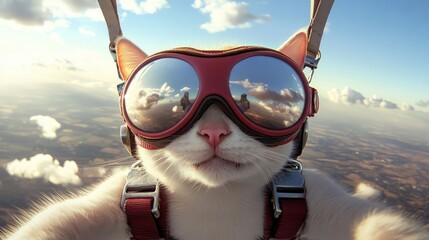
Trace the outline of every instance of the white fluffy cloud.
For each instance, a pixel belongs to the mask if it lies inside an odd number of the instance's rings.
[[[30,117],[30,121],[34,122],[41,128],[42,132],[42,137],[50,139],[52,139],[56,138],[56,131],[61,128],[61,124],[56,120],[49,116],[38,115]]]
[[[370,107],[378,107],[390,109],[398,109],[398,105],[392,102],[385,100],[382,98],[375,95],[370,98],[368,98],[364,99],[363,104]]]
[[[347,87],[346,87],[342,90],[336,89],[332,89],[328,92],[328,96],[330,100],[334,102],[348,104],[361,103],[365,100],[364,96],[360,93]]]
[[[138,15],[143,14],[153,14],[160,10],[164,8],[168,8],[169,6],[167,0],[145,0],[138,3],[137,0],[120,0],[119,2],[122,9],[133,12],[134,13]]]
[[[54,184],[61,185],[65,185],[70,184],[77,185],[81,183],[81,178],[77,175],[78,171],[78,167],[75,161],[71,160],[66,160],[61,167],[59,160],[55,159],[49,154],[37,154],[29,159],[24,158],[20,160],[16,159],[6,164],[6,170],[10,175],[19,177],[23,178],[32,179],[42,178]]]
[[[201,25],[201,28],[211,33],[214,33],[224,31],[228,29],[239,28],[249,28],[253,22],[260,23],[265,22],[270,19],[270,15],[267,14],[259,16],[252,14],[249,9],[249,4],[245,2],[240,2],[225,0],[195,0],[192,6],[200,11],[205,14],[210,14],[210,22],[205,23]]]
[[[375,95],[369,98],[364,97],[364,95],[359,92],[352,89],[348,87],[345,87],[341,90],[335,88],[328,91],[328,98],[332,101],[338,103],[342,103],[347,105],[354,104],[362,104],[369,107],[376,107],[388,109],[399,109],[403,111],[411,111],[415,109],[412,106],[406,103],[402,103],[400,107],[398,104],[392,102],[384,99]]]
[[[160,87],[162,88],[151,88],[141,89],[137,91],[129,91],[128,95],[130,99],[133,99],[134,103],[133,107],[137,110],[146,110],[151,109],[154,105],[158,104],[159,101],[166,98],[167,97],[171,97],[172,95],[175,91],[174,87],[173,89],[167,82]]]
[[[415,108],[407,103],[402,103],[400,107],[399,107],[401,111],[413,111],[414,109]]]
[[[191,90],[191,88],[189,87],[185,87],[187,86],[183,87],[184,88],[180,89],[180,92],[186,92]]]

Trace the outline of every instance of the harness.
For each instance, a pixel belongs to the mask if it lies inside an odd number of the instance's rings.
[[[166,240],[173,239],[170,234],[168,222],[168,197],[165,189],[156,179],[152,179],[148,176],[143,177],[145,174],[140,162],[136,162],[131,168],[127,177],[127,182],[124,188],[121,201],[121,207],[126,214],[128,223],[133,236],[132,240],[164,239]],[[266,187],[266,194],[264,224],[264,233],[263,240],[276,239],[296,239],[300,234],[303,227],[307,213],[307,207],[305,199],[305,192],[304,179],[302,175],[302,165],[297,160],[290,160],[285,166],[282,171],[275,176],[269,186]]]
[[[266,188],[266,195],[264,219],[264,227],[263,240],[276,239],[299,239],[307,214],[307,207],[305,197],[305,183],[302,174],[302,164],[296,160],[304,148],[308,134],[306,121],[294,142],[297,149],[281,171],[275,176]],[[168,222],[168,197],[165,189],[157,179],[151,179],[144,172],[140,161],[131,167],[127,177],[127,182],[124,188],[121,201],[121,207],[125,213],[134,240],[175,239],[170,234]],[[334,0],[311,0],[310,15],[310,22],[307,33],[308,39],[305,66],[311,69],[309,80],[310,81],[321,57],[319,48],[325,25]],[[117,10],[116,0],[98,0],[100,6],[106,21],[108,28],[110,42],[109,49],[116,63],[116,51],[115,40],[122,35]],[[121,130],[122,141],[129,152],[134,155],[132,146],[135,145],[135,139],[130,137],[129,129],[122,125]],[[122,89],[123,84],[118,84],[118,90]]]

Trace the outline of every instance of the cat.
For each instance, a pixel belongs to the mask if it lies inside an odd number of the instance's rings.
[[[242,132],[223,112],[217,105],[213,104],[206,110],[198,121],[190,129],[163,148],[153,150],[138,147],[137,154],[148,176],[157,178],[165,186],[169,201],[169,219],[171,235],[180,240],[247,240],[258,239],[263,236],[264,216],[264,189],[276,173],[281,170],[294,149],[294,142],[274,147],[268,147]],[[303,169],[305,181],[308,213],[301,239],[357,239],[361,240],[374,239],[429,239],[429,232],[418,223],[403,216],[376,202],[349,194],[327,176],[315,170]],[[127,171],[121,171],[111,176],[96,186],[71,197],[58,197],[35,209],[18,228],[12,230],[1,239],[130,239],[130,233],[125,216],[120,207],[122,191],[125,184]],[[305,41],[296,35],[282,47],[285,53],[301,65],[305,55]],[[132,68],[146,56],[141,51],[139,56],[120,56],[118,62],[122,58],[131,61],[117,63],[123,65],[123,71],[130,73]],[[211,128],[220,129],[224,134],[220,135],[215,143],[202,130]],[[131,46],[130,51],[136,50]]]

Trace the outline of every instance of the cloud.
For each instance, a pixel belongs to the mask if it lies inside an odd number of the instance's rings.
[[[128,113],[130,113],[134,110],[146,110],[150,109],[160,101],[164,99],[173,97],[175,97],[171,94],[175,92],[175,89],[168,85],[168,83],[164,83],[160,88],[150,88],[130,90],[127,92],[126,101],[132,101],[132,105],[130,104],[131,109],[127,109]]]
[[[52,13],[47,9],[43,7],[43,1],[14,0],[2,0],[0,3],[0,18],[8,20],[13,20],[21,24],[28,25],[43,25],[45,21],[51,19]]]
[[[211,33],[221,32],[228,29],[241,28],[250,28],[253,22],[259,23],[263,23],[270,19],[270,15],[267,14],[259,16],[252,14],[249,9],[249,4],[245,2],[240,2],[225,0],[195,0],[192,6],[197,9],[201,11],[202,13],[210,15],[210,22],[205,23],[201,25],[201,28]]]
[[[136,99],[136,104],[135,109],[140,110],[146,110],[151,109],[153,105],[157,104],[160,99],[160,94],[157,92],[146,93],[145,90],[140,90],[138,99]]]
[[[301,116],[304,104],[304,97],[300,90],[296,91],[292,89],[286,88],[281,89],[277,86],[273,87],[277,90],[271,90],[270,86],[267,84],[249,81],[249,79],[242,80],[228,81],[232,85],[237,85],[241,87],[231,86],[232,91],[239,94],[239,96],[235,95],[233,96],[236,101],[249,100],[250,102],[250,113],[258,115],[262,113],[266,117],[267,113],[262,111],[266,111],[272,113],[268,115],[278,116],[281,120],[282,118],[284,126],[289,127]],[[247,99],[250,95],[251,99]],[[251,107],[255,105],[255,108]],[[243,94],[247,96],[240,95]]]
[[[189,87],[182,87],[184,88],[180,89],[180,92],[187,92],[191,90],[191,88]]]
[[[60,27],[69,26],[63,24],[66,18],[70,18],[85,17],[98,22],[100,19],[101,12],[96,1],[90,0],[64,0],[60,1],[56,0],[2,0],[0,3],[0,19],[11,21],[21,25],[32,26],[44,26],[49,28],[56,27]]]
[[[347,87],[346,87],[341,91],[337,89],[331,89],[328,93],[328,97],[331,101],[339,103],[349,104],[362,103],[365,99],[363,95],[360,93]]]
[[[71,160],[66,160],[61,167],[59,160],[55,159],[49,154],[37,154],[29,159],[24,158],[20,160],[16,159],[6,164],[6,170],[10,175],[19,177],[23,178],[32,179],[42,178],[54,184],[61,185],[65,185],[69,184],[76,185],[81,184],[81,178],[77,175],[78,171],[78,167],[75,161]]]
[[[407,103],[402,103],[400,107],[399,107],[401,111],[414,111],[414,107],[413,107]]]
[[[94,36],[96,35],[95,32],[85,29],[87,28],[81,27],[77,30],[83,35],[90,36]]]
[[[274,91],[269,88],[266,84],[261,83],[257,83],[249,81],[249,79],[238,81],[231,81],[228,83],[235,85],[240,85],[247,89],[247,94],[256,98],[261,101],[271,101],[287,103],[297,102],[303,100],[303,96],[297,92],[290,89],[280,89],[280,92]]]
[[[175,91],[171,86],[170,87],[166,81],[161,87],[159,91],[160,94],[162,95],[169,96],[171,94]]]
[[[354,104],[362,104],[368,107],[375,107],[389,109],[399,109],[403,111],[411,111],[415,109],[412,106],[403,102],[401,106],[393,102],[384,99],[375,95],[369,98],[364,97],[364,95],[359,92],[352,89],[348,87],[344,87],[341,91],[335,88],[328,91],[328,98],[332,101],[338,103],[342,103],[347,105]]]
[[[416,105],[420,106],[421,107],[429,107],[429,100],[421,100],[417,102]]]
[[[139,3],[135,0],[120,0],[119,2],[122,9],[125,10],[130,11],[138,15],[143,14],[153,14],[160,10],[164,8],[168,8],[169,6],[167,0],[146,0],[142,1]]]
[[[41,128],[42,132],[42,137],[50,139],[52,139],[56,138],[56,131],[61,128],[61,124],[53,118],[49,116],[37,115],[35,116],[30,117],[30,121],[34,122]]]
[[[230,84],[240,85],[244,87],[245,88],[253,88],[258,86],[258,84],[255,84],[249,81],[249,79],[244,79],[246,80],[238,81],[230,81]]]
[[[375,95],[373,97],[364,99],[363,104],[370,107],[378,107],[390,109],[398,109],[398,105],[392,102],[385,100],[382,98]]]

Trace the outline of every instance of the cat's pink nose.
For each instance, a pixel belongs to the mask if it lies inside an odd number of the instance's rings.
[[[214,148],[222,141],[224,137],[230,134],[231,132],[228,128],[221,126],[205,126],[198,131],[198,134],[206,139],[207,142]]]

